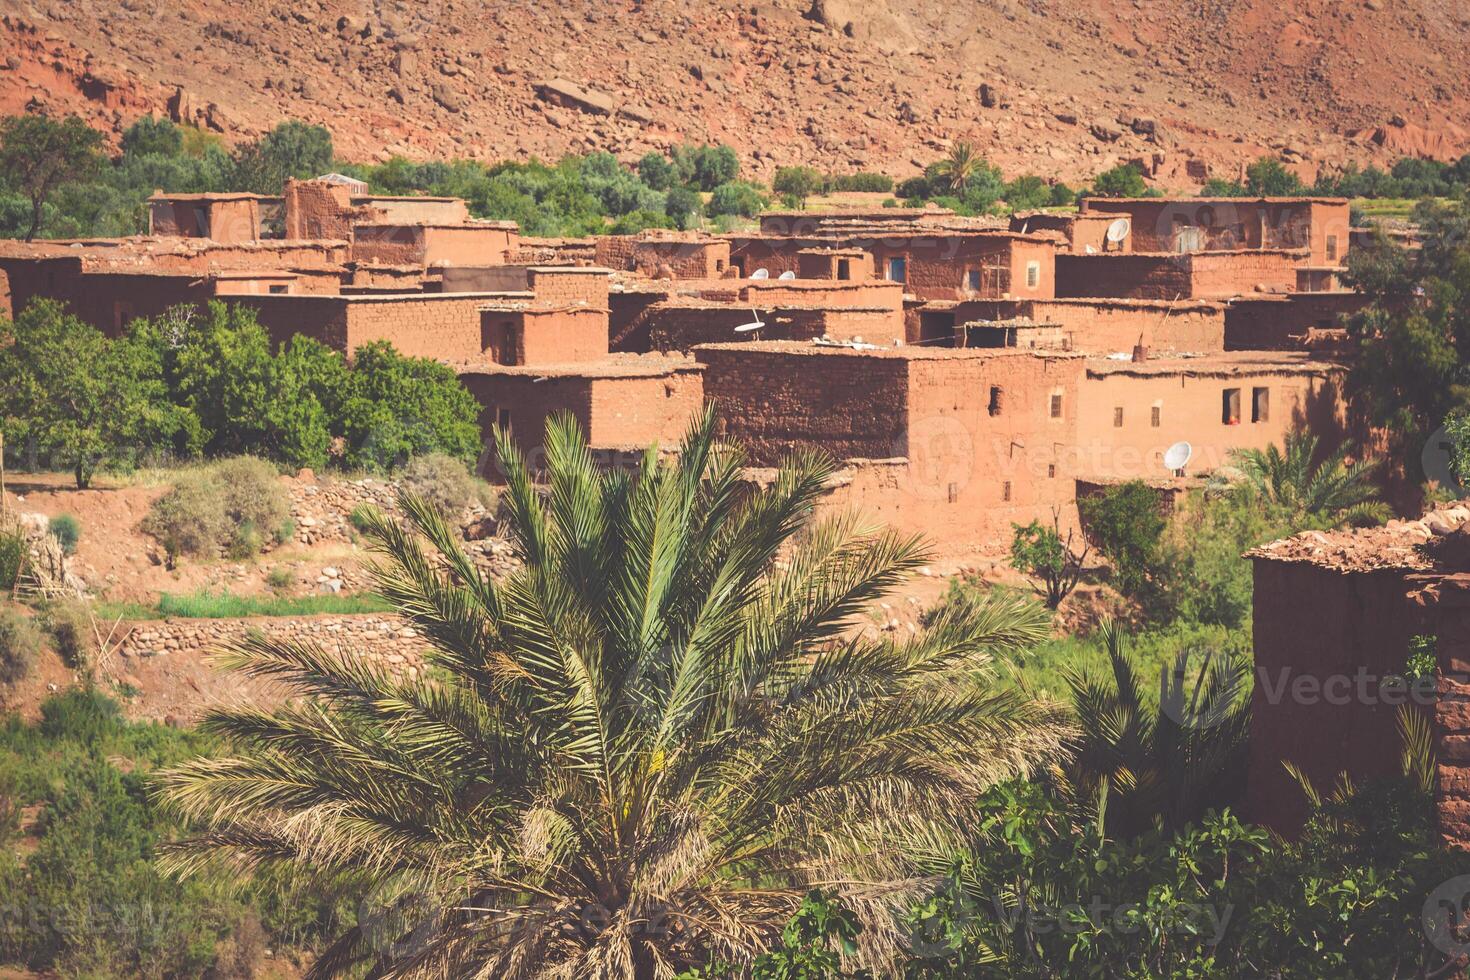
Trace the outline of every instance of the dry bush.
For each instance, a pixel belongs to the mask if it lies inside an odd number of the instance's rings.
[[[57,650],[66,664],[76,670],[89,671],[95,663],[97,651],[97,636],[90,607],[86,602],[79,600],[61,600],[49,604],[45,609],[43,621],[54,640]]]
[[[161,541],[171,558],[180,555],[210,555],[219,551],[240,559],[256,554],[290,519],[289,495],[280,483],[276,470],[268,462],[243,456],[181,475],[170,491],[158,500],[143,524],[143,529]]]
[[[422,497],[447,518],[456,518],[467,508],[478,502],[489,504],[494,496],[488,485],[476,477],[458,460],[443,454],[429,454],[411,458],[398,475],[399,484],[406,490]]]
[[[42,638],[40,632],[30,618],[23,615],[13,608],[0,608],[0,683],[11,684],[21,680],[30,673],[41,648]]]

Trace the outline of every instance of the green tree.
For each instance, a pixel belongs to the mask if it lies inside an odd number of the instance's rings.
[[[203,728],[228,740],[235,754],[182,763],[161,778],[162,797],[202,833],[171,848],[170,869],[187,874],[220,857],[297,870],[342,868],[365,876],[378,900],[317,961],[313,971],[508,976],[532,971],[643,980],[700,965],[712,953],[740,960],[762,954],[819,879],[875,915],[911,881],[900,855],[874,850],[918,818],[952,827],[965,819],[960,802],[1056,748],[1058,735],[1048,706],[991,687],[983,677],[991,655],[1044,637],[1046,618],[1004,607],[965,607],[913,637],[868,639],[849,632],[858,614],[925,559],[917,541],[861,531],[851,518],[813,519],[831,464],[803,455],[782,466],[771,488],[749,494],[740,478],[743,454],[713,441],[714,414],[705,413],[669,463],[651,449],[634,471],[601,471],[575,422],[563,415],[546,428],[546,493],[503,432],[497,433],[511,533],[526,564],[503,580],[487,577],[462,550],[459,534],[417,499],[402,500],[410,528],[377,514],[368,533],[385,557],[375,585],[429,640],[434,676],[400,680],[360,658],[291,640],[246,639],[227,658],[239,670],[284,681],[301,694],[273,712],[244,706],[213,711]]]
[[[1265,449],[1237,449],[1232,452],[1231,459],[1257,498],[1281,512],[1296,526],[1319,525],[1325,527],[1382,523],[1392,513],[1380,499],[1378,488],[1370,481],[1380,462],[1366,459],[1350,464],[1346,462],[1348,447],[1344,445],[1319,459],[1319,438],[1304,432],[1294,432],[1287,436],[1281,449],[1274,444]]]
[[[121,142],[123,153],[130,156],[141,156],[153,154],[170,157],[182,154],[183,136],[178,127],[169,120],[149,115],[140,118],[124,132]]]
[[[677,227],[687,229],[699,218],[703,211],[704,203],[698,192],[682,187],[674,187],[667,191],[665,198],[665,214]]]
[[[101,166],[102,135],[73,114],[59,122],[41,113],[8,117],[0,122],[0,181],[26,196],[30,202],[29,222],[24,237],[25,241],[32,241],[40,230],[45,205],[55,192],[65,184],[86,179],[95,174]]]
[[[1349,364],[1348,395],[1367,423],[1387,429],[1395,438],[1399,457],[1417,460],[1422,440],[1454,412],[1470,409],[1470,375],[1466,366],[1470,343],[1470,205],[1427,202],[1416,208],[1415,219],[1421,230],[1422,247],[1410,252],[1381,234],[1348,252],[1346,281],[1371,299],[1368,307],[1348,320],[1348,329],[1359,351]]]
[[[1149,189],[1140,170],[1132,164],[1118,165],[1098,175],[1095,179],[1090,193],[1095,196],[1117,198],[1130,198],[1147,196]]]
[[[1285,166],[1281,160],[1271,157],[1262,157],[1247,167],[1245,187],[1249,194],[1259,196],[1298,196],[1304,194],[1306,190],[1300,179]]]
[[[658,191],[667,191],[673,186],[675,175],[674,166],[664,154],[656,152],[649,152],[638,161],[637,170],[639,178],[649,187]]]
[[[99,331],[66,312],[53,300],[36,300],[12,323],[0,321],[0,406],[7,443],[27,443],[73,472],[77,487],[87,488],[98,465],[127,459],[134,451],[167,433],[174,420],[155,361],[143,347],[128,340],[109,340]]]
[[[736,215],[749,218],[756,216],[765,208],[767,202],[759,187],[743,181],[733,181],[716,186],[705,209],[710,216],[729,215]]]
[[[234,189],[264,194],[281,194],[287,176],[300,179],[316,177],[330,170],[333,162],[333,144],[330,132],[324,127],[293,120],[281,123],[257,141],[244,145],[235,156]]]
[[[807,199],[819,190],[823,181],[822,174],[811,168],[802,166],[778,167],[773,180],[772,188],[775,193],[789,197],[797,201],[799,207],[805,208]]]
[[[1114,581],[1123,594],[1133,598],[1144,598],[1157,572],[1159,543],[1165,527],[1156,493],[1142,480],[1134,480],[1105,489],[1100,495],[1078,500],[1079,511],[1088,537],[1112,564]]]
[[[481,454],[480,406],[449,366],[430,359],[405,357],[385,341],[359,347],[354,353],[341,413],[340,429],[348,447],[343,462],[347,467],[385,471],[401,466],[411,457],[441,452],[474,468]]]
[[[1080,553],[1073,548],[1071,530],[1063,540],[1059,530],[1059,516],[1054,513],[1052,527],[1046,527],[1036,520],[1025,526],[1013,524],[1014,533],[1010,551],[1012,567],[1041,583],[1036,589],[1044,598],[1048,608],[1056,609],[1074,589],[1081,576],[1088,549],[1085,544]]]

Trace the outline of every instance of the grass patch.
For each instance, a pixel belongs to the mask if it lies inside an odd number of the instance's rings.
[[[1064,677],[1067,671],[1098,674],[1111,670],[1101,637],[1064,636],[1051,639],[1030,650],[1006,656],[996,674],[1002,687],[1014,687],[1036,696],[1065,697],[1069,689]],[[1190,659],[1197,668],[1204,653],[1212,651],[1222,654],[1231,650],[1250,652],[1249,634],[1216,625],[1177,623],[1166,627],[1152,628],[1126,635],[1125,650],[1142,679],[1145,692],[1156,697],[1162,672],[1172,668],[1178,651],[1188,650],[1197,655]]]
[[[1352,207],[1365,217],[1384,219],[1409,219],[1416,206],[1420,203],[1420,199],[1372,198],[1359,198],[1352,201]]]
[[[187,594],[162,593],[154,606],[137,603],[100,603],[98,613],[99,619],[147,620],[164,618],[209,619],[259,617],[286,617],[325,614],[356,614],[393,612],[392,605],[380,597],[370,594],[328,594],[305,596],[245,596],[201,591]]]

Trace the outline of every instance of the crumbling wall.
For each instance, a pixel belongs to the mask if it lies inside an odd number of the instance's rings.
[[[1110,297],[1172,300],[1176,298],[1193,298],[1188,257],[1181,255],[1150,253],[1111,253],[1106,255],[1060,254],[1056,257],[1056,296],[1061,297]]]
[[[1297,267],[1307,261],[1308,253],[1304,250],[1259,250],[1243,252],[1194,253],[1189,256],[1190,296],[1197,298],[1220,298],[1265,291],[1290,291],[1295,289]]]
[[[1369,300],[1361,294],[1348,292],[1331,293],[1298,293],[1285,296],[1242,297],[1230,303],[1225,314],[1225,347],[1229,350],[1295,350],[1304,348],[1306,339],[1313,331],[1336,330],[1344,327],[1343,318],[1363,308]]]
[[[351,239],[353,222],[362,215],[353,207],[349,188],[343,185],[320,181],[301,181],[287,178],[283,191],[284,231],[286,239],[323,239],[347,241]]]
[[[580,304],[599,310],[607,310],[609,301],[609,275],[603,270],[597,269],[542,267],[531,267],[527,272],[528,286],[534,294],[537,304],[558,305]]]
[[[1105,354],[1131,350],[1141,340],[1154,351],[1203,352],[1224,350],[1226,309],[1222,304],[1181,301],[1177,303],[1105,298],[1022,301],[962,303],[954,313],[957,323],[977,319],[1003,320],[1021,317],[1043,324],[1055,324],[1063,330],[1068,349],[1086,353]]]
[[[1403,673],[1410,638],[1427,630],[1421,614],[1407,600],[1399,572],[1346,573],[1314,564],[1255,558],[1254,562],[1253,645],[1256,674],[1251,707],[1248,779],[1244,818],[1287,835],[1296,833],[1309,812],[1304,794],[1281,763],[1291,761],[1325,793],[1345,770],[1357,783],[1398,773],[1401,744],[1397,731],[1398,702],[1383,697],[1383,680]]]
[[[857,307],[892,310],[897,315],[903,308],[903,288],[900,284],[883,280],[853,281],[795,279],[791,280],[742,280],[747,300],[760,307],[799,306],[824,307]]]
[[[724,434],[746,446],[753,465],[774,466],[793,449],[817,448],[840,460],[851,457],[882,458],[904,455],[907,411],[907,366],[901,358],[870,358],[835,352],[792,350],[775,351],[754,345],[697,348],[694,355],[705,366],[704,397],[717,405]]]
[[[311,337],[339,351],[349,353],[358,347],[378,340],[388,340],[401,354],[464,362],[478,361],[482,354],[480,308],[486,304],[486,297],[478,294],[425,294],[421,295],[263,296],[240,297],[238,301],[253,308],[275,343],[284,343],[296,334]]]

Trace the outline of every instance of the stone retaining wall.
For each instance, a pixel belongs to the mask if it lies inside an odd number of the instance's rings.
[[[223,645],[242,639],[253,629],[273,638],[287,638],[312,642],[328,650],[341,649],[376,662],[396,675],[414,677],[422,670],[428,643],[415,629],[399,617],[388,615],[362,615],[329,617],[262,617],[246,619],[179,619],[133,623],[118,652],[124,658],[187,655],[202,656],[215,652]]]

